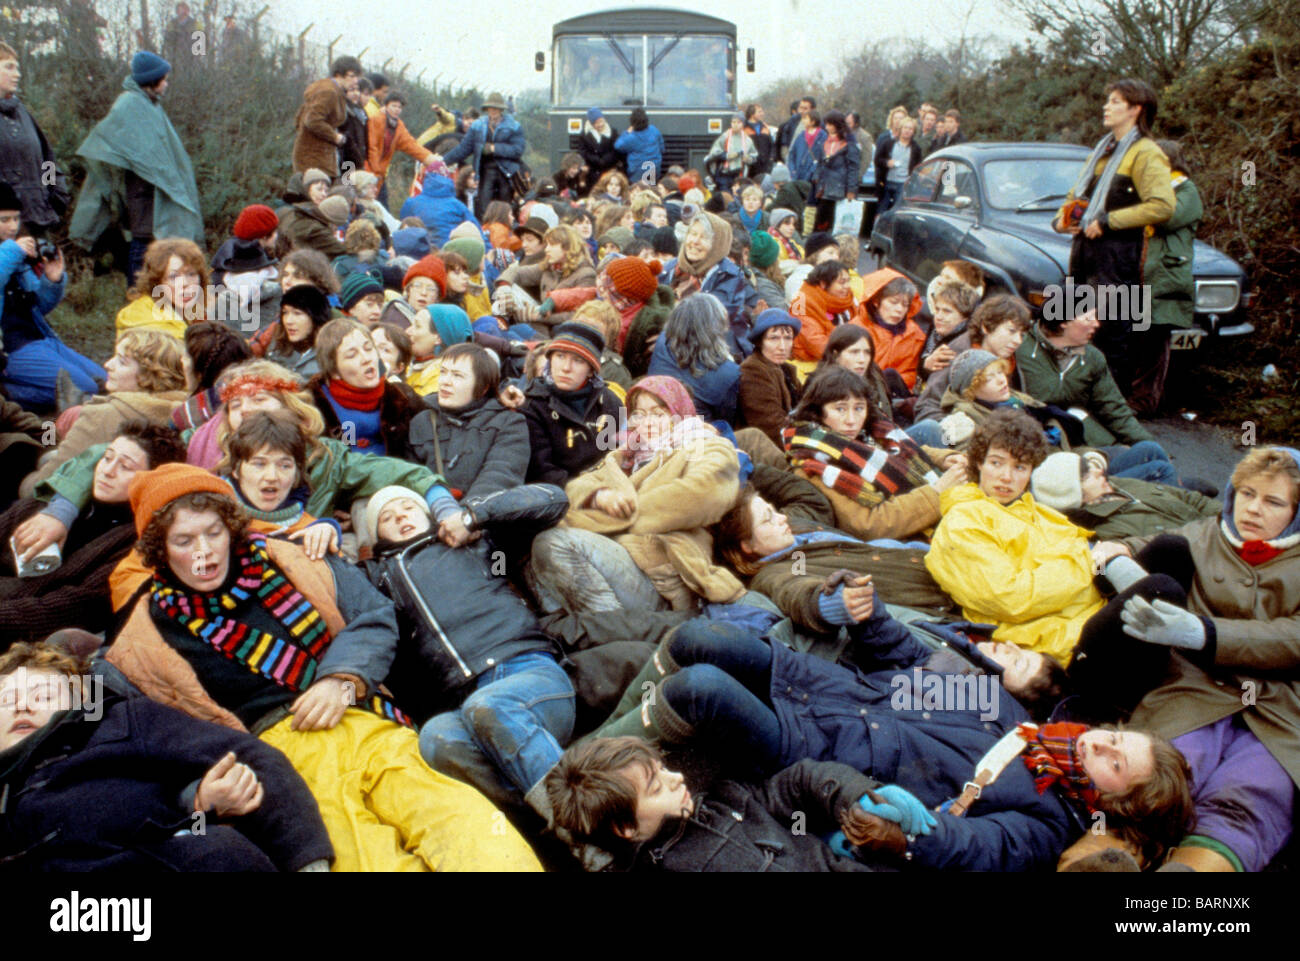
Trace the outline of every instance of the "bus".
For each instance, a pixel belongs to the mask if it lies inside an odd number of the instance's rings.
[[[552,169],[558,169],[563,155],[576,149],[589,107],[600,107],[615,136],[628,128],[632,108],[642,105],[666,141],[661,171],[674,164],[701,169],[713,141],[727,126],[736,106],[737,53],[735,24],[721,19],[673,9],[637,8],[596,12],[555,23],[552,33],[550,105],[548,111],[548,147]],[[539,51],[534,59],[537,71],[545,71],[546,55]],[[754,71],[754,50],[747,50],[746,70]]]

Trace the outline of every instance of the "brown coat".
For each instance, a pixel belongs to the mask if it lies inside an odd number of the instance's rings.
[[[345,93],[330,77],[312,82],[304,92],[303,101],[295,118],[296,135],[293,150],[293,170],[300,173],[312,168],[323,170],[333,178],[338,176],[337,156],[338,146],[336,138],[347,117]]]
[[[803,393],[793,365],[787,363],[777,366],[755,351],[740,364],[739,399],[739,413],[743,424],[760,430],[778,445],[782,444],[780,432],[786,424],[787,416]]]
[[[612,452],[598,467],[571,480],[565,489],[572,506],[562,524],[614,537],[625,548],[675,610],[694,608],[696,595],[713,602],[732,603],[745,593],[744,586],[731,572],[712,563],[712,539],[706,527],[720,520],[734,504],[739,494],[739,464],[734,445],[720,437],[696,442],[681,450],[658,456],[628,477],[618,464],[619,452]],[[595,508],[582,506],[602,487],[634,496],[637,506],[630,519],[615,518]]]
[[[1204,518],[1176,531],[1187,538],[1197,570],[1189,597],[1189,611],[1212,619],[1217,637],[1214,665],[1207,671],[1180,654],[1174,653],[1164,683],[1146,696],[1132,716],[1131,727],[1151,729],[1171,739],[1242,711],[1249,728],[1300,786],[1300,612],[1300,545],[1292,546],[1274,559],[1254,567],[1242,561],[1221,531],[1219,518]],[[1150,537],[1123,541],[1134,549],[1149,541]]]
[[[861,504],[852,498],[825,485],[819,477],[799,471],[829,500],[835,512],[836,527],[863,540],[886,538],[905,540],[928,531],[939,523],[941,518],[939,493],[933,486],[925,485],[900,495],[885,498],[881,503],[871,506]],[[928,457],[938,465],[953,452],[939,448],[921,447]]]
[[[155,625],[150,612],[150,597],[147,593],[139,598],[121,631],[105,655],[107,661],[119,669],[151,700],[173,707],[193,717],[243,731],[245,727],[235,715],[220,706],[206,691],[189,662],[165,641]],[[300,546],[284,540],[268,539],[265,544],[272,560],[312,606],[321,614],[331,635],[336,636],[346,626],[336,604],[333,577],[324,561],[310,561]]]
[[[31,497],[39,483],[52,475],[59,466],[93,446],[111,442],[124,423],[134,420],[143,420],[156,425],[169,424],[174,409],[188,399],[188,393],[184,389],[157,393],[138,391],[123,391],[94,397],[87,401],[71,428],[56,448],[43,457],[38,468],[27,476],[20,486],[20,496]]]

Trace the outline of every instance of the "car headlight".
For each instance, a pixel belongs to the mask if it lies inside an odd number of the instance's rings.
[[[1236,309],[1240,298],[1240,286],[1237,280],[1207,280],[1196,282],[1195,311],[1202,312],[1228,313]]]

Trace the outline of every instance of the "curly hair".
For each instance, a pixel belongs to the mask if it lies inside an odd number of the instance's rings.
[[[146,566],[159,573],[168,570],[167,537],[178,510],[183,508],[196,512],[215,511],[232,537],[232,545],[245,536],[249,521],[248,516],[234,499],[233,493],[228,496],[206,491],[197,491],[177,497],[155,513],[148,523],[137,544],[137,549]]]
[[[378,251],[383,244],[378,230],[369,220],[359,219],[352,222],[347,229],[344,242],[346,253],[351,254],[357,254],[364,251]]]
[[[196,383],[196,391],[202,391],[214,386],[218,377],[226,368],[251,357],[251,351],[246,341],[223,323],[212,321],[203,321],[187,326],[184,340],[185,348],[192,362]]]
[[[978,483],[980,470],[990,450],[995,447],[1006,451],[1019,460],[1037,468],[1048,455],[1048,444],[1043,429],[1031,416],[1020,410],[1012,408],[998,408],[976,429],[967,451],[967,475],[972,482]]]
[[[297,275],[303,278],[303,282],[310,283],[330,294],[339,293],[341,281],[324,254],[315,249],[295,248],[283,258],[281,269],[282,275],[285,269],[292,267]]]
[[[307,460],[308,466],[324,454],[324,446],[319,442],[324,433],[324,420],[309,391],[303,385],[298,391],[270,390],[296,418],[308,444],[309,454]],[[255,358],[228,368],[219,379],[217,385],[219,390],[242,381],[263,381],[269,383],[302,384],[301,378],[283,366],[264,358]],[[217,443],[223,452],[215,470],[220,474],[228,474],[230,470],[228,440],[231,433],[228,402],[222,406],[222,420],[217,429]]]
[[[608,193],[612,196],[614,195],[608,191],[608,187],[611,182],[617,182],[621,190],[617,196],[622,199],[628,199],[630,185],[628,179],[624,173],[616,168],[612,168],[604,173],[597,181],[592,191],[592,197]]]
[[[178,430],[170,424],[160,425],[141,420],[132,420],[124,423],[117,429],[114,439],[125,437],[132,441],[144,451],[148,459],[148,469],[153,469],[167,463],[185,463],[187,455],[187,448]]]
[[[141,297],[153,297],[156,289],[165,285],[169,265],[173,256],[180,258],[184,266],[198,274],[200,285],[206,290],[209,284],[210,270],[202,250],[191,240],[179,238],[156,239],[147,247],[140,270],[133,285],[126,296],[132,300]]]
[[[22,668],[30,670],[56,671],[71,677],[83,676],[89,673],[90,667],[88,661],[58,649],[49,647],[44,643],[16,642],[0,656],[0,676],[10,674]]]
[[[1031,312],[1027,303],[1018,297],[1007,294],[994,294],[983,300],[975,310],[970,321],[973,346],[980,346],[987,335],[1003,323],[1012,322],[1022,333],[1029,330],[1031,319]]]
[[[587,246],[575,229],[567,225],[561,225],[548,229],[543,238],[544,244],[557,244],[564,250],[563,276],[567,277],[583,265],[590,263]]]
[[[158,393],[186,389],[187,381],[184,365],[184,347],[178,339],[168,334],[146,328],[130,328],[117,339],[117,350],[136,361],[140,367],[137,377],[138,389],[145,392]]]

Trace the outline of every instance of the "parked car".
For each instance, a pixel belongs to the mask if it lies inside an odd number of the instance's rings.
[[[989,288],[1013,291],[1040,310],[1049,287],[1065,283],[1072,237],[1053,231],[1051,222],[1091,151],[1083,146],[1043,143],[963,143],[934,153],[915,169],[906,182],[899,203],[874,221],[869,247],[882,261],[922,285],[929,284],[945,260],[962,259],[980,266],[987,276]],[[1198,239],[1192,256],[1196,290],[1195,324],[1189,330],[1176,332],[1173,347],[1183,349],[1198,346],[1204,338],[1248,335],[1255,329],[1246,316],[1250,299],[1247,273],[1233,259]]]

